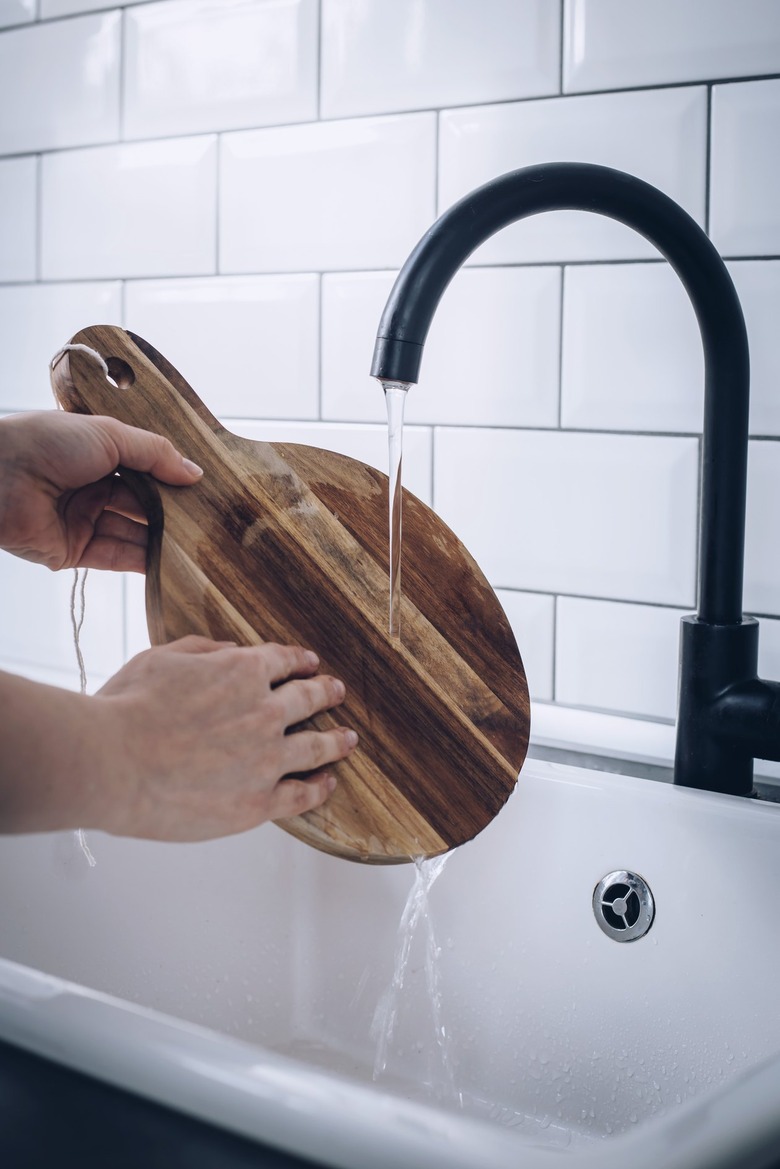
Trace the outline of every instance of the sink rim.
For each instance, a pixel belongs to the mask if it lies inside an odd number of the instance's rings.
[[[436,1169],[549,1169],[552,1149],[523,1142],[517,1135],[481,1120],[413,1101],[313,1068],[289,1056],[0,958],[0,1037],[23,1048],[242,1135],[342,1169],[363,1169],[369,1157],[376,1169],[394,1169],[400,1164],[423,1164]],[[618,1169],[630,1163],[638,1169],[713,1169],[744,1164],[747,1157],[776,1149],[780,1136],[780,1055],[742,1072],[737,1078],[628,1131],[593,1141],[592,1145],[562,1150],[573,1169]]]

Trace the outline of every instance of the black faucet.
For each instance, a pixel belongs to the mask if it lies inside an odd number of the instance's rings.
[[[371,374],[380,379],[416,384],[426,336],[439,300],[454,274],[477,247],[501,228],[536,213],[562,209],[594,212],[622,222],[648,239],[671,264],[688,292],[698,320],[704,351],[705,385],[699,541],[698,614],[682,618],[677,733],[674,778],[676,784],[737,795],[753,795],[753,758],[780,759],[780,683],[758,679],[758,621],[742,616],[742,603],[749,402],[749,352],[741,305],[725,265],[703,230],[679,205],[648,183],[616,170],[591,164],[560,163],[527,167],[504,175],[471,192],[442,215],[415,247],[395,282],[379,325]]]

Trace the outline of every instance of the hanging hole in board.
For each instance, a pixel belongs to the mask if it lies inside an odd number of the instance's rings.
[[[124,390],[129,389],[134,383],[135,379],[135,375],[133,370],[129,364],[120,358],[116,357],[109,357],[105,360],[108,372],[107,376],[109,381],[118,388]]]

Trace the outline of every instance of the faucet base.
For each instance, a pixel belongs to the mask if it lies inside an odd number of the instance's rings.
[[[733,625],[712,625],[691,615],[681,619],[680,684],[674,778],[676,784],[729,794],[748,796],[753,794],[753,758],[756,753],[747,745],[751,734],[745,729],[744,695],[752,690],[757,682],[758,640],[758,622],[752,617]],[[743,730],[735,737],[736,724]]]

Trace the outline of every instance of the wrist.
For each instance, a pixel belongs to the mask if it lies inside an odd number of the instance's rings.
[[[113,830],[117,807],[122,804],[119,794],[121,776],[111,763],[116,753],[112,740],[114,727],[97,699],[7,674],[0,674],[0,832],[23,833],[85,828]]]

